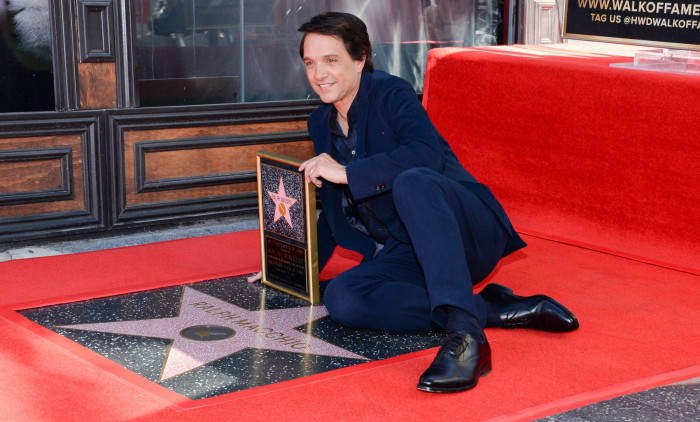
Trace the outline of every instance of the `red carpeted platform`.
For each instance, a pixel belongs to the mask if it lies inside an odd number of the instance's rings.
[[[529,420],[626,393],[700,376],[700,326],[699,257],[698,120],[699,80],[676,75],[640,74],[607,66],[611,62],[631,60],[627,57],[549,47],[472,48],[431,50],[424,102],[426,109],[469,170],[493,188],[530,246],[504,259],[489,280],[513,287],[518,294],[546,293],[558,299],[577,315],[582,327],[573,333],[555,334],[523,330],[487,330],[493,352],[494,370],[471,392],[446,395],[425,394],[414,389],[419,376],[432,360],[431,352],[423,352],[196,402],[173,406],[178,399],[116,368],[97,356],[45,334],[49,332],[19,321],[14,310],[251,272],[259,267],[258,232],[245,232],[81,254],[0,263],[0,389],[0,420],[16,421],[166,421],[239,420],[360,421]],[[356,262],[351,254],[336,255],[329,276]]]
[[[430,50],[423,102],[432,120],[451,145],[467,169],[489,186],[503,203],[518,230],[700,274],[700,134],[700,77],[612,68],[611,63],[631,62],[632,58],[618,54],[634,54],[631,47],[561,45],[557,46],[521,46],[461,49],[447,48]]]
[[[582,321],[580,330],[561,335],[528,331],[488,330],[494,356],[494,371],[470,392],[453,395],[426,394],[414,389],[418,377],[432,359],[431,353],[418,353],[385,362],[365,364],[304,379],[241,392],[176,407],[177,398],[113,366],[110,362],[81,347],[46,335],[50,332],[18,323],[13,309],[165,286],[207,277],[231,275],[251,271],[259,264],[256,247],[257,232],[245,232],[72,255],[0,263],[2,301],[0,349],[1,384],[0,420],[17,421],[93,420],[97,421],[294,420],[444,420],[444,411],[472,420],[527,420],[625,393],[700,375],[700,340],[696,335],[700,317],[700,302],[696,293],[697,276],[526,235],[530,247],[507,258],[490,280],[508,284],[524,295],[539,292],[553,295],[568,305]],[[352,255],[335,257],[334,272],[354,263]]]

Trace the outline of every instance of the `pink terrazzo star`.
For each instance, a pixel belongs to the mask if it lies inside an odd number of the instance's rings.
[[[190,288],[184,285],[179,313],[177,317],[155,319],[67,325],[60,328],[170,339],[172,343],[162,368],[159,382],[171,378],[247,348],[263,349],[366,360],[366,358],[324,341],[296,330],[294,328],[328,315],[324,306],[317,306],[256,311],[250,311]]]
[[[275,204],[275,213],[273,223],[278,221],[282,216],[293,229],[293,225],[290,214],[290,209],[298,200],[293,198],[287,197],[284,186],[282,177],[281,176],[277,193],[269,191],[266,191]]]

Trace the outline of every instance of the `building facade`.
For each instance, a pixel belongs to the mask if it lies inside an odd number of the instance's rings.
[[[0,97],[0,243],[257,212],[255,165],[255,151],[266,150],[302,159],[312,156],[313,148],[306,130],[306,117],[320,103],[308,86],[298,49],[301,36],[296,29],[313,15],[330,9],[355,13],[367,23],[372,40],[376,67],[407,79],[421,93],[428,49],[436,47],[490,45],[514,42],[515,2],[491,0],[379,0],[361,2],[346,0],[3,0],[0,10]]]

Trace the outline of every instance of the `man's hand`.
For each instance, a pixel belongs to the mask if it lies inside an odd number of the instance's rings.
[[[304,172],[306,183],[312,182],[319,189],[322,185],[321,178],[333,183],[342,184],[348,184],[345,167],[336,161],[329,155],[325,153],[323,153],[302,163],[298,170]]]

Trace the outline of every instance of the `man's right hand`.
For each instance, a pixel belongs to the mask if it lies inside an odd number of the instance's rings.
[[[339,163],[326,153],[322,153],[305,161],[300,165],[299,170],[304,172],[306,183],[313,183],[317,188],[321,188],[323,179],[333,183],[344,184],[348,183],[345,166]]]

